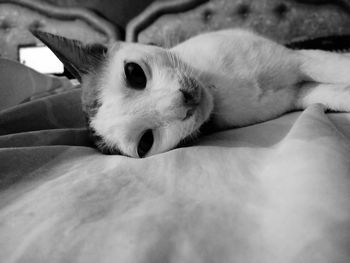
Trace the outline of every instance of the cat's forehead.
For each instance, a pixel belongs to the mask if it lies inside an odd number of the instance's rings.
[[[141,44],[139,43],[135,43],[121,42],[123,43],[118,43],[112,46],[110,50],[112,54],[117,54],[120,58],[135,57],[135,58],[139,57],[148,56],[148,57],[155,56],[160,56],[166,52],[167,50],[163,48],[155,46]]]

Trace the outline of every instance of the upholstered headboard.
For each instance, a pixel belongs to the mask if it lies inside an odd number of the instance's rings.
[[[167,47],[172,46],[188,38],[201,32],[226,28],[239,27],[248,28],[274,39],[279,42],[283,43],[332,35],[342,35],[350,33],[350,0],[177,0],[173,1],[156,1],[140,15],[130,22],[127,28],[127,40],[145,43],[151,43]]]
[[[55,6],[42,2],[26,0],[0,0],[0,57],[6,58],[14,60],[18,60],[18,46],[35,45],[40,42],[30,34],[29,29],[39,29],[48,32],[59,34],[70,38],[77,39],[85,43],[108,43],[120,38],[120,34],[114,26],[95,14],[85,9],[77,8],[67,8]]]

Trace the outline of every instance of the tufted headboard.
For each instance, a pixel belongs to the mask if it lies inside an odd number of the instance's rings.
[[[29,29],[39,29],[48,32],[59,34],[69,38],[73,38],[81,41],[85,43],[108,43],[120,38],[120,34],[114,26],[102,18],[91,12],[86,9],[76,8],[69,7],[69,8],[60,7],[37,1],[25,0],[0,0],[0,57],[18,61],[18,48],[22,46],[39,44],[39,41],[30,34]]]
[[[144,43],[151,43],[162,46],[170,47],[188,38],[201,32],[210,31],[225,28],[240,27],[252,29],[281,43],[288,43],[308,39],[330,36],[350,34],[350,0],[177,0],[173,1],[157,1],[128,24],[126,37],[128,41],[138,41]]]

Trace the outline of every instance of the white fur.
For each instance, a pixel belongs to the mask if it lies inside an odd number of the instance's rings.
[[[288,111],[306,107],[313,103],[323,103],[330,109],[342,111],[350,111],[350,93],[348,89],[350,82],[350,59],[344,56],[318,51],[292,51],[272,41],[247,31],[239,30],[224,30],[216,32],[199,35],[169,50],[138,44],[124,43],[117,47],[110,49],[108,62],[102,78],[104,81],[100,85],[101,94],[100,101],[102,105],[91,122],[92,127],[103,137],[107,145],[118,148],[126,155],[138,157],[137,148],[140,137],[145,130],[152,129],[154,133],[154,144],[147,156],[170,150],[186,137],[195,134],[199,127],[212,115],[212,124],[218,129],[222,129],[252,124],[274,118]],[[192,117],[184,120],[188,109],[184,104],[179,82],[182,76],[191,76],[198,81],[202,94],[200,103]],[[123,76],[123,61],[131,61],[139,63],[146,73],[148,82],[145,90],[139,91],[125,87]]]
[[[148,47],[136,44],[123,44],[121,48],[113,53],[108,63],[107,70],[103,73],[105,81],[101,85],[101,106],[96,115],[91,121],[91,125],[110,147],[118,147],[125,154],[131,156],[138,157],[137,150],[137,146],[140,138],[143,132],[148,129],[152,129],[154,134],[154,144],[148,155],[154,154],[168,150],[178,144],[180,140],[197,130],[202,123],[208,119],[212,106],[212,99],[207,91],[203,91],[203,99],[197,110],[195,115],[187,120],[183,121],[188,110],[182,105],[183,96],[179,89],[179,74],[195,74],[187,71],[183,72],[183,66],[179,64],[175,63],[176,67],[169,63],[165,50],[154,47]],[[123,79],[123,64],[125,60],[137,62],[142,66],[142,58],[151,55],[156,55],[150,58],[148,66],[152,68],[152,73],[148,76],[148,81],[146,89],[141,91],[126,88]]]

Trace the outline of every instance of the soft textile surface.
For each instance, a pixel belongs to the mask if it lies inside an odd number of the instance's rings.
[[[89,147],[79,103],[79,89],[39,99],[0,111],[0,252],[0,262],[145,262],[149,263],[246,262],[308,262],[350,262],[350,113],[325,114],[321,105],[314,105],[303,112],[292,113],[268,122],[244,128],[226,131],[203,137],[195,146],[177,149],[145,159],[136,159],[119,156],[106,156]]]

